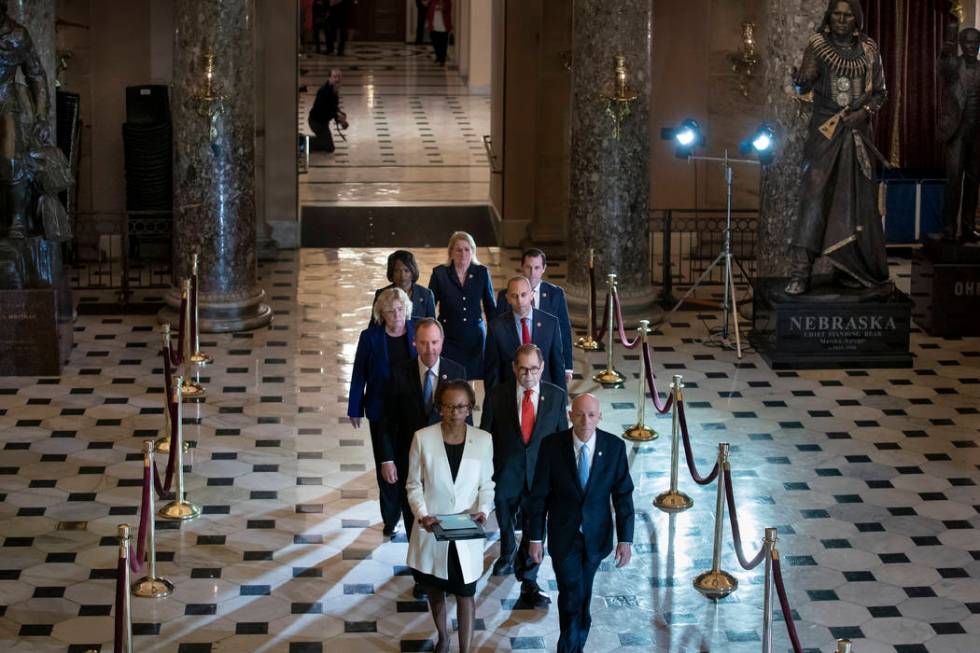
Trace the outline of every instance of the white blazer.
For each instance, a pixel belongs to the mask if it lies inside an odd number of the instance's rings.
[[[487,432],[468,424],[462,460],[454,483],[446,453],[440,423],[416,431],[411,447],[406,485],[407,499],[416,519],[410,541],[407,557],[408,566],[424,573],[448,580],[449,542],[441,542],[420,526],[420,520],[428,515],[483,512],[489,517],[493,508],[494,493],[492,436]],[[456,541],[456,546],[464,582],[474,582],[483,575],[484,539]]]

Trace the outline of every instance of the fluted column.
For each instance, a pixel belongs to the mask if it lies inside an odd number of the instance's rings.
[[[648,216],[650,128],[649,122],[653,0],[574,0],[573,15],[570,201],[568,232],[568,295],[573,311],[580,314],[587,294],[587,274],[588,248],[595,248],[597,273],[600,279],[610,272],[618,274],[620,296],[626,312],[640,313],[652,304],[655,296],[649,273],[649,237]],[[638,94],[622,124],[620,139],[613,138],[613,124],[601,95],[611,91],[615,77],[614,56],[624,54],[630,87]]]
[[[256,238],[256,216],[254,190],[254,62],[253,58],[254,0],[175,0],[175,35],[172,109],[174,129],[174,261],[176,278],[189,276],[193,251],[200,252],[199,286],[200,326],[203,331],[220,332],[250,329],[269,324],[272,312],[264,302],[265,292],[257,285]],[[174,305],[175,293],[171,292],[167,302]],[[211,72],[210,93],[208,83],[209,68]]]
[[[777,155],[763,177],[758,239],[756,250],[758,277],[787,276],[789,268],[789,242],[797,221],[803,147],[807,134],[806,120],[800,116],[800,108],[791,80],[791,67],[800,65],[806,44],[820,23],[827,4],[825,0],[767,0],[768,36],[765,58],[766,119],[775,129],[779,138]]]

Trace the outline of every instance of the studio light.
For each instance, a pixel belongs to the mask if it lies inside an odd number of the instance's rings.
[[[769,125],[764,123],[757,128],[740,146],[740,152],[743,154],[754,154],[758,156],[760,163],[765,165],[771,162],[773,158],[776,142],[776,138],[774,130]]]
[[[692,119],[684,119],[677,127],[669,128],[662,128],[660,137],[664,140],[670,140],[674,142],[675,156],[682,159],[686,159],[690,157],[694,149],[703,145],[704,141],[700,126],[698,122]]]

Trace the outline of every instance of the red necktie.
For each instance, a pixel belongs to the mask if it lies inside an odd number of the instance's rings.
[[[532,389],[525,389],[521,407],[521,428],[524,444],[527,445],[530,440],[534,425],[535,417],[534,407],[532,401]]]
[[[522,345],[529,344],[531,343],[531,339],[528,326],[528,318],[521,318],[522,341]]]

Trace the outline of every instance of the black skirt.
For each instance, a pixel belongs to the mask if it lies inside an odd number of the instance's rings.
[[[412,572],[415,582],[427,588],[444,592],[460,597],[471,597],[475,596],[477,582],[465,583],[463,577],[455,542],[450,542],[448,564],[448,579],[443,579],[420,571],[413,568]]]

